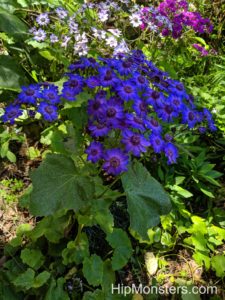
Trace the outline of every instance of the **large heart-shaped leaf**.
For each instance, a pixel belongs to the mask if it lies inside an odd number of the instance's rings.
[[[130,166],[129,171],[122,175],[122,181],[125,192],[127,196],[128,207],[128,211],[130,216],[130,227],[140,235],[144,239],[148,239],[147,233],[148,229],[159,224],[160,220],[160,215],[168,214],[171,208],[171,205],[169,197],[161,185],[157,180],[153,178],[144,166],[141,163],[137,162]]]
[[[76,168],[72,159],[60,154],[52,154],[47,156],[38,169],[34,171],[31,177],[33,185],[33,191],[31,195],[30,208],[32,214],[40,216],[45,216],[53,214],[60,209],[73,209],[77,211],[87,205],[88,201],[92,199],[94,192],[94,184],[89,177],[82,175],[80,171]]]

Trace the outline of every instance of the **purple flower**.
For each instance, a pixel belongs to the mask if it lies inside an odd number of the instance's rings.
[[[32,84],[27,87],[23,86],[21,89],[22,89],[22,92],[18,95],[18,99],[19,99],[21,103],[30,104],[31,104],[35,105],[36,103],[37,98],[41,97],[40,96],[40,86],[37,84]]]
[[[189,128],[194,128],[194,127],[198,121],[197,118],[196,112],[187,108],[188,109],[183,110],[183,114],[182,112],[183,117],[182,119],[184,123],[188,124]]]
[[[75,101],[76,99],[76,94],[73,89],[72,89],[68,87],[64,87],[62,90],[61,98],[62,97],[65,99],[69,101]]]
[[[128,81],[122,81],[121,84],[118,85],[116,89],[118,93],[119,96],[126,101],[133,100],[135,100],[137,97],[136,89],[134,85],[131,81],[127,80]]]
[[[5,111],[3,116],[1,116],[1,117],[3,121],[4,122],[8,122],[9,120],[10,124],[14,124],[16,118],[18,118],[23,113],[22,110],[21,110],[19,105],[10,104],[10,105],[5,108]]]
[[[156,134],[160,134],[162,130],[162,128],[158,121],[151,117],[152,118],[146,119],[145,124],[148,129],[152,130],[152,132]]]
[[[175,163],[176,163],[176,161],[179,155],[178,152],[178,150],[175,145],[169,142],[169,143],[166,144],[164,148],[164,152],[166,157],[167,157],[168,161],[167,160],[168,165]]]
[[[106,118],[106,122],[108,126],[117,126],[120,120],[124,118],[123,106],[119,105],[120,104],[115,103],[114,99],[110,99],[106,104],[105,111]]]
[[[59,41],[59,39],[55,34],[51,34],[50,37],[50,41],[51,43],[55,43]]]
[[[161,136],[153,133],[150,136],[150,142],[153,149],[155,153],[159,153],[162,152],[162,151],[164,147],[164,142]]]
[[[88,160],[94,163],[98,162],[99,160],[103,158],[103,145],[99,142],[93,141],[87,148],[85,152],[88,154],[87,160]]]
[[[36,19],[36,21],[38,24],[42,26],[47,25],[50,23],[50,20],[48,16],[48,13],[41,13]]]
[[[168,122],[172,122],[174,117],[177,117],[178,115],[178,114],[169,103],[167,104],[162,104],[159,109],[158,107],[156,111],[158,116],[158,117],[162,119],[163,121]]]
[[[126,114],[126,122],[127,126],[131,127],[132,128],[137,129],[141,131],[145,131],[144,121],[143,118],[140,117],[135,114],[127,113]]]
[[[201,55],[202,56],[207,56],[209,53],[204,47],[198,44],[192,44],[192,45]]]
[[[142,117],[146,116],[149,110],[148,109],[148,103],[141,99],[137,98],[138,99],[135,99],[133,106],[132,106],[134,110],[138,116]]]
[[[46,33],[43,29],[39,29],[33,32],[34,37],[34,41],[35,40],[39,42],[44,41],[46,38]]]
[[[59,19],[63,20],[64,19],[68,16],[68,11],[63,8],[59,7],[55,9],[55,11],[57,15],[59,18]]]
[[[91,136],[96,137],[106,136],[110,130],[110,129],[104,121],[100,122],[90,123],[88,127],[88,128],[90,132]]]
[[[42,115],[45,120],[51,122],[57,120],[58,117],[57,108],[56,106],[43,102],[41,102],[39,106],[37,111]]]
[[[150,146],[150,142],[147,141],[143,135],[136,133],[133,132],[129,130],[124,130],[123,134],[123,137],[121,141],[125,146],[126,151],[129,152],[134,153],[132,154],[138,157],[139,157],[142,152],[147,152],[146,147],[148,147]]]
[[[80,75],[68,74],[69,78],[69,80],[64,83],[63,86],[64,88],[68,88],[72,90],[74,94],[75,95],[79,94],[83,89],[84,81],[82,77]]]
[[[112,69],[107,67],[100,67],[99,70],[99,78],[102,86],[105,87],[114,86],[117,82],[118,84],[118,79]]]
[[[49,85],[49,87],[44,89],[41,94],[41,95],[43,99],[51,104],[58,104],[60,101],[60,97],[58,93],[58,87],[54,85]]]
[[[116,68],[120,75],[127,75],[131,74],[134,70],[134,67],[132,59],[128,59],[124,60],[121,60],[117,63]]]
[[[100,82],[99,78],[96,76],[92,76],[88,78],[87,78],[85,82],[86,82],[87,86],[90,88],[94,88],[101,85]]]
[[[127,167],[129,162],[129,157],[126,153],[125,155],[122,150],[117,148],[115,149],[110,149],[105,152],[104,159],[105,161],[102,167],[108,174],[115,175],[115,176],[118,175],[123,172],[127,171]]]

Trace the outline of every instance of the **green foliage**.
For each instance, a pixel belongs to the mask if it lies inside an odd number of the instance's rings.
[[[162,188],[161,186],[149,173],[140,163],[135,163],[128,171],[128,172],[123,175],[122,180],[124,189],[127,195],[128,205],[128,210],[130,215],[131,225],[131,229],[135,230],[141,237],[146,238],[148,228],[158,225],[160,221],[160,215],[168,214],[171,208],[169,197]]]

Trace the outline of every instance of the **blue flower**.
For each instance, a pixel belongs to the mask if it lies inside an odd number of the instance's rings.
[[[148,150],[145,148],[150,146],[150,142],[147,141],[143,135],[136,133],[133,132],[129,130],[124,130],[122,134],[123,137],[121,141],[125,146],[125,150],[128,152],[130,152],[134,155],[138,157],[139,157],[142,152],[146,152]]]
[[[75,89],[72,89],[68,87],[64,87],[62,90],[62,92],[61,97],[62,97],[67,100],[70,101],[75,101],[76,99],[76,95],[77,95],[74,90]]]
[[[120,75],[129,75],[134,71],[134,67],[132,59],[127,59],[125,60],[120,60],[116,66],[115,67],[117,71],[118,71]]]
[[[94,163],[98,162],[99,160],[103,158],[103,145],[99,142],[93,141],[87,148],[85,152],[88,154],[87,160],[88,160]]]
[[[56,106],[43,102],[41,102],[39,106],[37,111],[42,115],[45,120],[51,122],[57,120],[58,117],[57,108]]]
[[[179,155],[178,150],[175,145],[169,142],[170,143],[167,143],[164,147],[164,151],[166,158],[167,156],[168,162],[167,160],[168,165],[175,163],[176,163],[177,159]]]
[[[144,121],[143,118],[140,117],[135,114],[128,113],[127,112],[125,116],[126,118],[126,122],[127,126],[128,126],[132,128],[137,129],[141,131],[145,131]]]
[[[196,112],[187,108],[182,112],[183,117],[182,119],[185,124],[188,124],[189,128],[194,128],[195,124],[196,126],[197,120]]]
[[[49,102],[51,104],[56,104],[60,103],[60,97],[58,93],[58,87],[54,85],[49,85],[49,87],[44,89],[41,94],[41,97],[45,100]]]
[[[162,151],[164,147],[164,142],[161,136],[154,133],[153,132],[150,136],[150,142],[153,149],[155,153],[159,153],[162,152]]]
[[[27,87],[23,86],[21,87],[22,91],[23,92],[19,93],[18,98],[19,99],[21,103],[30,104],[31,104],[35,105],[36,103],[37,98],[41,97],[40,96],[40,86],[37,84],[32,84]]]
[[[145,121],[145,124],[147,128],[151,130],[154,134],[160,134],[162,131],[162,127],[158,121],[152,117],[149,118],[148,117]]]
[[[105,161],[102,167],[107,173],[107,174],[116,175],[114,176],[118,175],[123,172],[127,171],[127,167],[129,162],[129,156],[126,154],[120,149],[116,148],[117,149],[110,149],[105,152],[104,159]]]
[[[94,88],[101,85],[99,78],[96,76],[92,76],[88,78],[85,80],[85,81],[88,87],[93,89]]]
[[[90,132],[91,136],[96,137],[106,136],[110,130],[110,129],[104,121],[100,122],[96,122],[92,123],[92,121],[89,125],[88,128]]]
[[[157,108],[156,112],[159,118],[161,118],[163,121],[168,122],[172,122],[174,118],[178,116],[178,112],[176,112],[173,108],[170,103],[166,104],[164,103],[158,108]]]
[[[126,101],[133,100],[135,100],[138,96],[136,91],[136,87],[134,85],[131,81],[127,80],[128,81],[121,81],[121,85],[120,83],[116,88],[117,91],[119,96]]]
[[[68,88],[72,90],[74,94],[75,95],[79,94],[83,89],[84,81],[82,77],[78,75],[70,74],[68,74],[69,78],[69,80],[64,83],[63,86],[64,88]]]
[[[124,118],[123,106],[119,105],[120,104],[115,103],[114,99],[110,99],[106,104],[105,108],[106,122],[108,126],[118,127],[116,126],[118,125],[120,120]]]
[[[8,122],[9,120],[10,124],[14,124],[15,123],[15,119],[22,115],[22,110],[21,110],[19,105],[9,104],[11,105],[8,105],[5,109],[4,115],[1,117],[3,122]]]
[[[136,99],[135,100],[133,106],[132,106],[137,115],[141,117],[145,117],[148,113],[149,109],[148,111],[148,106],[147,102],[146,102],[143,100],[138,98]]]
[[[102,86],[105,87],[113,86],[118,83],[119,80],[114,72],[111,68],[107,67],[101,67],[97,70],[99,70],[99,78]]]
[[[48,16],[48,13],[41,13],[36,19],[36,21],[38,24],[42,26],[47,25],[50,23],[50,20]]]

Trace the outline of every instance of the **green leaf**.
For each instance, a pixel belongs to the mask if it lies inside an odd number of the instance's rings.
[[[118,270],[124,267],[127,263],[133,252],[131,244],[126,232],[121,229],[114,229],[112,233],[107,235],[107,240],[112,248],[114,249],[114,253],[112,259],[112,264],[113,270]]]
[[[155,226],[159,224],[160,220],[160,215],[164,215],[169,213],[171,209],[171,205],[169,197],[162,187],[158,181],[153,178],[144,166],[141,163],[137,162],[130,167],[128,171],[122,175],[122,181],[124,189],[127,195],[128,210],[130,217],[130,225],[132,229],[138,232],[140,236],[144,239],[148,239],[147,233],[148,229]]]
[[[57,281],[53,279],[51,281],[50,286],[44,298],[44,300],[70,300],[70,299],[68,295],[64,290],[65,279],[61,277],[57,279]]]
[[[40,250],[31,249],[27,249],[27,248],[21,251],[21,256],[20,256],[24,264],[26,264],[30,267],[36,270],[38,270],[43,264],[45,260],[45,259],[43,255]]]
[[[64,249],[62,253],[63,260],[63,264],[67,265],[71,263],[75,263],[78,264],[82,262],[85,258],[89,256],[89,246],[88,239],[85,233],[81,233],[80,237],[78,242],[74,241],[72,241],[68,242],[67,246],[68,247]]]
[[[13,282],[14,285],[18,287],[22,288],[26,290],[30,289],[33,285],[34,281],[35,273],[32,269],[29,268],[23,273],[18,276]]]
[[[26,84],[25,75],[22,69],[18,64],[16,60],[15,60],[9,56],[5,55],[0,55],[0,89],[5,89],[7,90],[20,91],[21,84],[22,85]]]
[[[10,151],[8,151],[6,155],[6,156],[9,160],[10,162],[15,163],[17,159],[16,158],[15,154]]]
[[[16,39],[21,40],[27,37],[28,28],[24,22],[23,22],[16,16],[3,9],[0,6],[0,30],[7,33],[8,35],[13,37]]]
[[[223,278],[225,275],[225,256],[223,255],[217,255],[213,257],[212,257],[211,261],[212,265],[212,268],[216,271],[216,275]]]
[[[31,195],[30,207],[32,214],[37,215],[44,216],[52,214],[60,209],[73,209],[76,211],[86,206],[88,201],[92,199],[94,192],[94,185],[88,176],[82,176],[74,164],[73,160],[65,156],[58,154],[52,154],[47,156],[38,169],[34,171],[31,177],[33,185],[33,191]]]
[[[116,283],[115,282],[115,273],[112,269],[111,259],[106,259],[108,260],[104,261],[103,272],[103,277],[102,284],[101,284],[104,291],[111,292],[112,284]]]
[[[64,212],[66,211],[60,211],[56,213],[55,212],[54,216],[48,216],[42,219],[29,234],[29,236],[34,242],[39,238],[43,236],[45,236],[50,242],[54,243],[58,243],[60,239],[64,237],[65,231],[65,230],[69,225],[71,220],[69,215]]]
[[[45,271],[42,272],[36,277],[34,281],[33,288],[37,288],[36,289],[42,286],[47,282],[51,275],[49,272]]]
[[[89,284],[93,286],[97,286],[101,284],[102,284],[103,276],[103,263],[102,259],[98,256],[94,254],[90,257],[86,257],[84,260],[83,265],[83,273]]]
[[[96,290],[92,293],[93,292],[85,292],[84,297],[83,296],[82,300],[105,300],[105,296],[104,292],[98,289]]]

